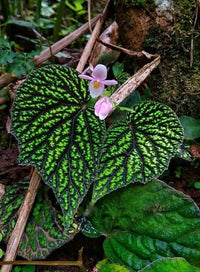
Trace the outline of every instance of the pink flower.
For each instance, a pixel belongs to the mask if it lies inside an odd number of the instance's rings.
[[[114,85],[118,83],[116,80],[106,80],[107,76],[107,70],[106,66],[102,65],[103,64],[98,64],[94,69],[91,76],[85,75],[84,72],[78,76],[81,78],[86,79],[91,81],[89,85],[90,94],[92,98],[96,98],[97,97],[103,92],[105,84],[106,85]],[[88,70],[87,68],[86,70]]]
[[[111,111],[113,107],[113,105],[110,101],[108,97],[104,96],[103,97],[99,99],[96,103],[94,109],[95,107],[95,115],[99,117],[100,120],[104,120],[108,115]]]

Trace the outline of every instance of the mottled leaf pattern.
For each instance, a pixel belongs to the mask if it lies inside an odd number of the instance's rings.
[[[169,160],[175,153],[182,139],[182,129],[172,110],[168,107],[161,104],[150,102],[143,102],[135,106],[134,113],[130,113],[127,118],[127,121],[116,122],[107,131],[107,137],[104,146],[100,163],[98,180],[94,185],[94,191],[93,198],[96,200],[108,193],[116,189],[124,186],[132,182],[139,182],[146,183],[155,177],[158,177],[168,166]]]
[[[28,163],[35,165],[41,174],[44,180],[53,190],[63,211],[66,228],[70,225],[74,214],[87,191],[91,183],[92,174],[97,166],[99,147],[101,146],[102,136],[104,132],[104,123],[99,121],[94,115],[92,110],[86,109],[86,105],[90,98],[86,81],[78,78],[78,74],[72,69],[60,66],[51,66],[40,69],[29,75],[28,79],[21,86],[17,91],[16,98],[14,105],[12,121],[12,130],[18,139],[20,146],[20,162],[25,164]]]
[[[171,109],[161,104],[149,102],[137,104],[134,109],[134,113],[129,114],[125,122],[116,122],[106,130],[104,121],[100,121],[93,113],[94,109],[87,106],[90,99],[87,81],[78,78],[78,73],[70,68],[56,65],[42,68],[30,74],[28,78],[17,90],[12,119],[12,133],[17,137],[20,147],[20,161],[25,164],[29,163],[36,166],[46,184],[52,188],[63,212],[65,228],[69,227],[76,211],[92,183],[94,183],[93,202],[114,190],[124,186],[131,182],[140,182],[145,183],[161,174],[167,167],[170,159],[175,153],[182,140],[183,134],[179,121]]]
[[[67,233],[64,232],[62,215],[53,207],[51,203],[48,199],[47,192],[47,186],[42,185],[40,189],[37,197],[32,211],[28,220],[27,224],[18,253],[18,255],[28,259],[44,259],[48,255],[55,249],[61,246],[73,238],[75,234],[79,231],[78,226],[74,223],[70,228]],[[3,234],[3,240],[7,243],[11,234],[13,230],[18,217],[18,210],[24,198],[25,191],[27,190],[29,182],[28,181],[24,181],[12,185],[6,186],[6,191],[4,195],[0,201],[0,220],[1,230]]]

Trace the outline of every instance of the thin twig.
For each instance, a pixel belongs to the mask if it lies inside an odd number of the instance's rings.
[[[89,27],[89,23],[88,22],[86,23],[76,30],[62,39],[55,43],[49,48],[46,49],[41,52],[40,55],[34,57],[33,61],[35,66],[37,66],[48,59],[52,56],[52,54],[54,55],[77,39],[87,31]],[[93,26],[98,21],[101,16],[102,15],[99,15],[97,16],[91,20],[91,25]]]
[[[4,262],[7,261],[14,261],[17,254],[17,251],[27,222],[29,215],[34,203],[35,198],[37,194],[39,187],[41,178],[36,169],[35,169],[32,176],[24,201],[20,207],[19,211],[18,212],[18,219],[17,221],[14,229],[7,245],[7,248],[6,253],[4,258]],[[1,269],[1,272],[7,272],[11,271],[12,267],[12,265],[3,265]]]
[[[95,43],[98,36],[99,36],[101,28],[103,24],[105,17],[107,13],[110,0],[108,0],[105,7],[102,15],[97,22],[91,35],[90,38],[87,43],[82,54],[78,64],[76,70],[81,73],[82,72],[87,61],[91,53],[93,47]]]
[[[194,66],[193,65],[193,61],[194,55],[193,57],[194,51],[194,31],[197,23],[198,15],[199,8],[198,6],[198,2],[196,2],[195,15],[194,21],[192,29],[191,42],[190,57],[190,67]]]
[[[53,261],[25,261],[21,260],[17,261],[0,261],[0,265],[8,266],[9,265],[31,265],[48,266],[78,266],[81,270],[82,272],[86,272],[86,269],[83,263],[82,254],[83,256],[83,248],[81,248],[78,253],[78,257],[77,261],[59,261],[61,260]]]
[[[87,5],[88,9],[88,18],[89,30],[91,34],[92,32],[91,19],[91,0],[88,0],[88,7]]]
[[[98,38],[97,37],[97,41],[108,47],[109,47],[114,50],[117,50],[131,56],[135,56],[139,58],[144,57],[144,56],[149,59],[154,58],[155,58],[155,55],[153,55],[147,52],[143,51],[135,51],[124,48],[110,43],[108,43]]]
[[[155,68],[159,65],[160,61],[160,56],[157,56],[153,61],[145,65],[137,72],[131,77],[123,84],[112,94],[110,98],[111,102],[118,105],[128,96],[146,79]]]

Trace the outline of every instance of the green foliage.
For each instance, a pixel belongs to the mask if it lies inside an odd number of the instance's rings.
[[[124,83],[130,76],[130,74],[125,72],[124,69],[124,65],[123,63],[115,62],[116,63],[112,66],[112,70],[114,75],[118,81],[120,85]]]
[[[2,258],[4,254],[3,250],[0,248],[0,258]],[[2,234],[0,232],[0,243],[2,240]]]
[[[180,116],[179,119],[184,129],[184,138],[187,139],[191,139],[189,140],[195,139],[200,137],[200,120],[198,120],[188,116]]]
[[[145,268],[140,271],[141,272],[159,272],[163,271],[172,272],[200,272],[200,269],[189,264],[185,259],[181,258],[164,258],[157,261],[156,261],[149,265]]]
[[[1,37],[0,38],[0,69],[2,72],[6,72],[16,76],[19,77],[34,69],[34,65],[32,61],[31,60],[33,57],[35,55],[39,52],[35,51],[30,52],[32,53],[16,53],[12,51],[12,47],[14,46],[14,42],[9,42]]]
[[[150,102],[136,105],[133,113],[128,114],[126,121],[114,123],[111,127],[105,130],[105,124],[94,116],[93,109],[86,106],[90,99],[87,82],[79,78],[77,72],[72,69],[56,65],[40,69],[30,74],[28,78],[17,91],[13,111],[13,122],[12,131],[19,141],[21,154],[20,159],[21,163],[36,165],[44,180],[53,190],[64,214],[65,227],[68,228],[77,209],[92,183],[94,182],[93,197],[94,202],[106,194],[131,182],[147,182],[154,177],[158,176],[167,168],[170,158],[174,155],[182,137],[182,129],[174,113],[166,106]]]
[[[104,122],[94,116],[93,108],[86,108],[90,98],[88,88],[88,82],[79,78],[77,72],[69,68],[56,65],[42,68],[30,74],[28,78],[19,88],[16,93],[16,97],[13,109],[12,124],[12,133],[19,139],[20,149],[20,162],[36,165],[46,184],[52,188],[63,212],[66,230],[70,225],[79,205],[93,183],[93,202],[114,190],[133,182],[139,182],[146,183],[153,178],[159,176],[168,166],[170,158],[175,155],[177,149],[182,139],[182,129],[177,118],[171,109],[164,105],[150,102],[144,102],[136,105],[133,113],[128,114],[126,121],[116,122],[106,130]]]
[[[198,181],[193,183],[195,184],[194,185],[195,189],[200,190],[200,182]]]
[[[48,255],[55,249],[61,246],[71,239],[79,231],[77,225],[73,224],[66,234],[63,229],[63,219],[61,215],[52,205],[48,198],[47,186],[42,185],[35,202],[34,207],[29,217],[19,250],[18,255],[28,259],[43,259]],[[24,198],[24,194],[28,187],[28,180],[23,182],[19,182],[16,184],[6,186],[6,191],[5,193],[0,201],[0,223],[2,227],[3,241],[8,242],[10,236],[15,225],[18,215],[18,210]]]
[[[117,264],[113,264],[109,263],[107,259],[103,259],[105,260],[100,261],[96,266],[98,272],[129,272],[131,271],[127,268],[123,266]]]
[[[72,10],[79,16],[83,14],[86,14],[87,12],[88,11],[84,8],[83,4],[85,3],[85,0],[74,0],[76,1],[72,1],[73,4],[70,3],[70,1],[66,1],[66,5]]]
[[[161,181],[155,180],[144,185],[140,184],[132,184],[124,188],[111,193],[98,201],[95,206],[88,209],[87,217],[92,226],[91,234],[95,228],[96,232],[103,233],[107,238],[104,243],[104,250],[107,258],[115,263],[128,266],[135,271],[143,269],[150,263],[165,257],[184,257],[190,264],[199,266],[200,262],[200,231],[199,227],[200,221],[200,211],[192,200],[185,195],[169,187]],[[83,226],[83,233],[90,236],[88,225],[86,231]],[[161,269],[157,271],[169,271]],[[176,271],[186,271],[184,269]]]
[[[34,272],[35,270],[35,266],[33,265],[25,265],[21,267],[20,266],[16,266],[13,268],[13,272]]]
[[[181,258],[163,258],[156,261],[155,261],[148,265],[143,269],[138,271],[139,272],[163,272],[161,271],[174,272],[200,272],[200,269],[189,264],[185,259]],[[109,263],[107,259],[105,259],[101,261],[96,265],[97,272],[128,272],[133,271],[125,267],[120,265],[114,264]]]

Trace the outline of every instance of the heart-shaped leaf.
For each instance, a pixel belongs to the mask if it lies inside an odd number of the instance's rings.
[[[24,164],[32,164],[36,166],[46,183],[51,186],[62,208],[66,227],[70,226],[73,216],[86,193],[91,183],[92,174],[97,164],[99,150],[104,132],[104,123],[99,121],[94,115],[91,110],[86,109],[86,105],[90,98],[86,81],[78,78],[78,74],[72,69],[60,66],[50,66],[38,70],[30,74],[28,78],[17,91],[12,118],[12,130],[18,139],[20,146],[20,161]]]
[[[43,259],[48,255],[55,249],[61,246],[73,238],[75,234],[79,231],[77,225],[73,224],[68,232],[69,233],[64,233],[63,224],[63,220],[62,216],[52,205],[48,199],[47,192],[47,186],[42,185],[37,196],[34,206],[29,218],[27,224],[18,253],[21,256],[27,259]],[[29,181],[24,181],[12,185],[6,186],[6,190],[5,193],[0,201],[0,221],[1,229],[3,236],[3,240],[7,243],[13,230],[18,217],[18,210],[24,198],[23,194],[28,187]]]
[[[182,140],[183,135],[181,126],[176,116],[170,108],[161,104],[149,102],[136,105],[133,113],[128,115],[127,120],[123,122],[116,122],[106,130],[104,122],[95,117],[93,110],[87,106],[89,99],[88,82],[78,77],[78,73],[70,68],[56,65],[42,68],[30,74],[28,78],[17,90],[12,119],[12,131],[19,141],[21,163],[29,163],[36,166],[46,184],[51,186],[62,209],[64,217],[64,222],[66,229],[70,226],[74,215],[83,198],[87,193],[90,186],[94,181],[93,202],[106,194],[131,182],[139,181],[145,183],[151,179],[160,175],[168,165],[170,159],[175,153]]]
[[[106,138],[102,151],[98,178],[94,185],[93,199],[95,201],[106,194],[114,190],[133,182],[140,182],[145,183],[158,176],[168,167],[169,159],[174,155],[182,140],[182,129],[176,117],[171,109],[161,104],[150,102],[144,102],[137,104],[134,108],[134,113],[128,114],[126,121],[120,121],[115,123],[107,129]]]
[[[86,235],[96,229],[96,233],[103,233],[108,237],[104,243],[105,254],[112,262],[128,266],[137,271],[143,268],[149,263],[163,257],[183,257],[190,263],[194,265],[200,265],[200,211],[191,199],[187,196],[169,187],[163,182],[155,180],[144,185],[140,184],[132,184],[127,187],[116,191],[106,196],[98,201],[93,208],[91,213],[88,217],[93,227],[88,230],[88,223],[86,233],[83,231]]]

